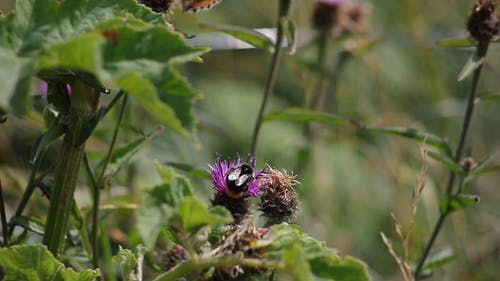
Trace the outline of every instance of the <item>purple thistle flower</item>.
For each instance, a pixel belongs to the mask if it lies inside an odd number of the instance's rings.
[[[209,164],[209,171],[211,175],[211,179],[214,189],[219,193],[225,193],[229,195],[234,192],[228,184],[228,174],[233,171],[239,168],[241,171],[245,165],[250,173],[250,177],[244,177],[243,172],[242,172],[236,181],[245,181],[242,185],[247,184],[249,188],[242,194],[232,194],[238,197],[242,195],[253,197],[257,197],[260,189],[259,178],[263,172],[255,170],[256,161],[255,158],[249,155],[247,161],[243,162],[240,156],[237,156],[236,160],[232,161],[227,160],[227,161],[221,159],[221,155],[217,154],[216,160],[213,166]]]

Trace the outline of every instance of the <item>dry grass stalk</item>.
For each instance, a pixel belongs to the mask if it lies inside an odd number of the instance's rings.
[[[402,226],[399,222],[395,215],[391,212],[391,216],[393,220],[396,232],[403,247],[403,257],[398,256],[393,247],[391,242],[384,233],[381,233],[381,237],[389,252],[396,262],[403,276],[405,281],[416,281],[412,273],[411,266],[409,262],[409,254],[410,238],[415,222],[418,203],[426,183],[425,177],[427,170],[427,160],[428,150],[424,147],[420,147],[420,154],[422,165],[420,172],[417,178],[413,192],[412,209],[409,225],[406,233],[402,230]]]

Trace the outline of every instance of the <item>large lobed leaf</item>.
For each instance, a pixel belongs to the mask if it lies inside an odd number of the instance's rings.
[[[267,256],[273,259],[283,259],[286,265],[284,270],[291,275],[297,280],[311,280],[306,272],[312,272],[316,277],[339,281],[358,281],[371,280],[365,264],[361,261],[349,256],[341,257],[332,249],[327,247],[324,242],[315,239],[305,233],[297,226],[293,226],[286,224],[280,224],[272,227],[269,233],[264,239],[257,242],[256,247],[261,249]],[[301,258],[299,260],[296,253],[300,253]],[[307,261],[308,264],[304,265],[303,260]],[[290,263],[295,264],[295,266],[289,266]],[[298,268],[302,269],[299,271],[295,270]]]
[[[0,251],[0,265],[5,276],[1,279],[4,281],[16,281],[20,280],[33,281],[43,281],[47,280],[60,281],[88,281],[95,280],[99,275],[97,271],[91,270],[87,270],[80,272],[76,272],[70,268],[67,268],[50,253],[45,246],[41,245],[31,245],[15,246],[8,248],[2,248]]]
[[[173,68],[173,64],[191,61],[207,49],[188,46],[180,35],[170,31],[162,16],[153,12],[132,0],[119,1],[103,0],[65,1],[61,2],[46,0],[32,0],[30,1],[17,1],[16,12],[0,18],[0,63],[0,74],[4,74],[0,80],[5,86],[0,89],[0,107],[8,108],[18,113],[25,113],[29,108],[29,95],[31,91],[31,80],[36,73],[43,79],[59,79],[61,75],[78,74],[92,77],[108,88],[121,88],[131,95],[153,115],[170,128],[186,138],[196,125],[191,107],[199,95],[191,89],[186,82]]]

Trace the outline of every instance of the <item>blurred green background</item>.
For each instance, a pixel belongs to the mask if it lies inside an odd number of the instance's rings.
[[[266,163],[295,172],[300,167],[298,191],[301,195],[301,208],[297,221],[304,229],[340,252],[363,259],[381,280],[401,280],[397,266],[380,238],[381,231],[398,243],[390,213],[394,213],[405,227],[410,223],[412,192],[423,164],[428,166],[425,189],[419,204],[410,253],[412,259],[419,257],[439,214],[438,205],[448,177],[447,170],[431,159],[424,163],[420,158],[420,144],[393,136],[375,135],[349,128],[315,125],[316,136],[311,145],[303,133],[303,124],[273,122],[264,124],[257,154],[258,167],[263,168]],[[349,60],[329,89],[336,88],[334,110],[336,114],[362,121],[370,125],[387,125],[417,128],[448,138],[454,148],[457,144],[470,85],[470,78],[458,83],[456,77],[473,49],[456,49],[437,47],[436,40],[466,35],[465,25],[473,0],[435,1],[431,0],[363,1],[371,6],[368,37],[380,39],[376,46]],[[180,70],[204,97],[195,105],[199,123],[197,143],[189,143],[166,130],[134,158],[134,163],[113,182],[105,201],[128,196],[127,187],[134,186],[135,190],[148,187],[158,180],[151,160],[188,164],[204,170],[214,160],[216,151],[227,157],[247,154],[250,149],[252,131],[269,69],[271,55],[262,50],[248,49],[244,50],[214,50],[203,56],[204,63],[191,63]],[[487,174],[467,185],[467,192],[481,195],[481,202],[463,212],[454,213],[447,221],[434,249],[453,248],[458,260],[435,271],[430,280],[496,280],[500,274],[500,211],[499,174]],[[314,0],[301,0],[294,3],[293,18],[297,25],[299,44],[296,54],[283,56],[276,87],[267,112],[303,105],[304,96],[315,89],[318,73],[304,65],[316,64],[316,48],[309,43],[317,36],[310,23]],[[19,198],[19,190],[25,186],[30,145],[44,127],[38,113],[20,119],[9,116],[10,121],[0,127],[0,175],[9,191],[7,195],[12,209]],[[182,14],[176,9],[170,17],[175,26],[188,34],[204,32],[195,27],[198,22],[215,23],[258,28],[275,27],[278,1],[260,0],[225,0],[212,10],[196,14]],[[500,103],[477,103],[469,138],[468,153],[478,161],[500,149]],[[494,44],[490,48],[480,86],[480,93],[494,93],[500,90],[500,58],[498,45]],[[129,107],[129,123],[120,141],[124,143],[134,135],[137,129],[148,132],[158,124],[138,107]],[[114,122],[106,119],[96,131],[88,147],[97,157],[105,152]],[[209,180],[191,177],[199,195],[208,199],[212,195]],[[326,65],[332,72],[342,46],[329,44]],[[30,207],[30,213],[38,214],[44,210],[45,200],[38,198]],[[113,239],[127,241],[125,228],[116,223]],[[82,181],[80,199],[82,207],[89,202]],[[299,151],[309,150],[311,155],[306,163],[299,156]],[[56,158],[56,147],[47,159],[47,166]],[[7,8],[12,1],[0,1],[0,7]]]

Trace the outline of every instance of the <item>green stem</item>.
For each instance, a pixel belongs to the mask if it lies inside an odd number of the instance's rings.
[[[311,97],[306,98],[305,105],[305,109],[314,109],[318,107],[318,103],[320,99],[323,86],[326,76],[326,52],[328,44],[328,40],[329,34],[326,32],[321,32],[318,39],[318,49],[317,62],[316,62],[318,69],[318,78],[312,92],[308,95]]]
[[[0,179],[0,215],[2,228],[3,238],[3,246],[8,246],[9,238],[8,230],[8,226],[6,218],[4,202],[2,185],[1,181],[1,177]]]
[[[460,163],[464,153],[466,140],[468,133],[474,110],[475,100],[477,93],[479,81],[483,64],[481,65],[474,71],[472,84],[465,115],[463,120],[459,143],[454,158],[455,163]],[[414,272],[414,276],[416,280],[419,280],[421,272],[430,252],[448,214],[448,212],[445,212],[440,214],[440,215],[429,240]],[[446,196],[452,195],[455,181],[457,174],[451,170],[446,190]],[[480,41],[476,49],[476,55],[479,57],[485,57],[487,52],[489,43]]]
[[[36,187],[36,183],[38,182],[38,178],[36,178],[36,175],[42,160],[44,151],[43,151],[37,159],[36,159],[32,169],[30,175],[27,186],[25,190],[18,206],[14,214],[14,218],[15,217],[21,216],[28,203],[30,198],[34,191]],[[9,239],[12,235],[15,227],[15,225],[12,225],[9,229]]]
[[[178,280],[189,273],[194,271],[206,269],[214,266],[221,267],[230,267],[238,265],[243,266],[258,268],[275,268],[277,269],[285,267],[281,263],[257,259],[247,259],[239,257],[233,256],[226,256],[224,257],[215,257],[205,258],[197,260],[189,260],[182,263],[177,266],[171,270],[156,277],[153,281],[173,281]]]
[[[289,0],[280,0],[280,13],[277,26],[277,35],[271,65],[271,69],[269,73],[264,94],[262,100],[255,124],[252,139],[252,143],[251,154],[255,156],[256,152],[260,129],[262,124],[262,120],[268,100],[274,88],[278,71],[281,55],[283,50],[282,46],[284,41],[284,22],[287,20],[290,9],[291,1]]]
[[[69,220],[69,216],[73,207],[73,200],[77,179],[79,167],[84,153],[85,143],[81,139],[85,132],[85,128],[93,114],[92,112],[80,111],[75,110],[70,113],[68,130],[65,135],[57,163],[55,179],[54,185],[52,189],[51,198],[43,242],[47,247],[55,256],[59,256],[64,244],[64,240]]]
[[[80,209],[76,201],[73,201],[73,208],[72,212],[71,221],[78,229],[82,243],[83,247],[89,256],[91,255],[91,250],[92,252],[91,244],[88,235],[87,229],[80,211]]]
[[[92,231],[93,255],[93,265],[96,269],[99,264],[99,249],[98,232],[99,224],[98,222],[99,218],[99,214],[100,192],[104,185],[104,178],[107,166],[111,158],[116,142],[120,126],[123,119],[124,114],[127,103],[128,97],[127,95],[122,94],[123,98],[115,128],[113,134],[112,140],[100,174],[97,180],[97,184],[94,189],[93,198],[93,220]],[[120,93],[124,93],[121,90]],[[88,164],[87,160],[86,167]]]
[[[102,271],[104,276],[103,280],[111,281],[115,281],[117,280],[115,272],[113,267],[112,260],[112,254],[111,245],[109,239],[108,226],[106,220],[104,220],[100,223],[100,227],[102,230],[98,237],[102,251]]]

